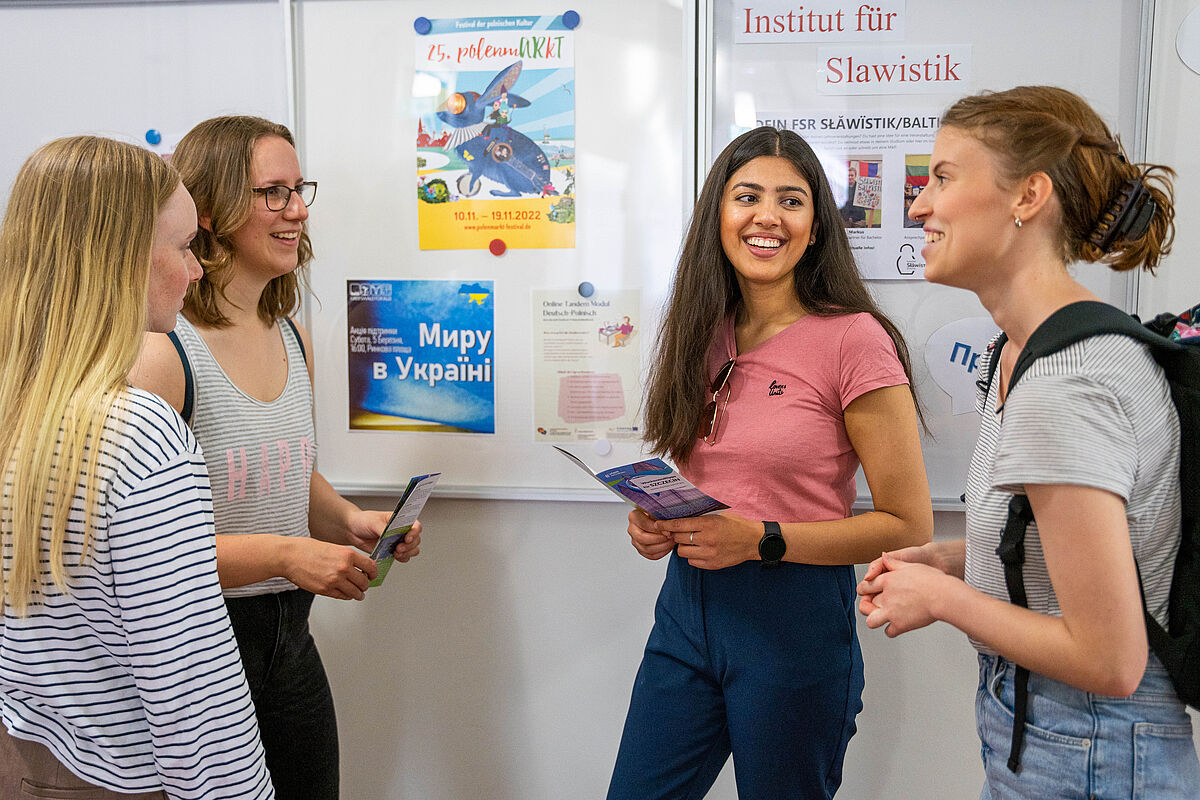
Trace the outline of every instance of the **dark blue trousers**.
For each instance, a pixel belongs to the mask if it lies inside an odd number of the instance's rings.
[[[337,800],[339,791],[339,761],[337,728],[332,696],[327,677],[307,623],[313,597],[312,593],[298,589],[281,593],[239,598],[226,598],[226,604],[241,655],[277,800]]]
[[[863,663],[855,629],[855,578],[851,566],[827,567],[786,563],[767,570],[756,560],[718,571],[697,570],[677,555],[672,555],[656,607],[654,624],[637,678],[607,800],[699,800],[708,792],[732,752],[739,797],[754,800],[833,797],[840,784],[846,745],[856,730],[855,717],[862,707]]]

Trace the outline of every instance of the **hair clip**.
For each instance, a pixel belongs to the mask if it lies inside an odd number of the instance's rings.
[[[1101,215],[1095,226],[1088,236],[1088,241],[1105,253],[1109,252],[1112,245],[1119,241],[1135,240],[1144,235],[1157,209],[1157,204],[1150,194],[1141,176],[1126,181],[1108,207]]]

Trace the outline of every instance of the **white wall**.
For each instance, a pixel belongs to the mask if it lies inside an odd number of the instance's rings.
[[[1156,4],[1155,34],[1153,44],[1150,102],[1151,111],[1147,140],[1147,157],[1150,162],[1169,165],[1177,171],[1176,190],[1176,237],[1172,254],[1163,261],[1157,277],[1145,275],[1140,278],[1139,311],[1144,317],[1168,310],[1178,312],[1189,306],[1200,302],[1200,149],[1197,145],[1197,132],[1200,128],[1200,75],[1188,69],[1176,54],[1176,36],[1181,24],[1190,13],[1200,13],[1200,4],[1194,0],[1160,0]]]

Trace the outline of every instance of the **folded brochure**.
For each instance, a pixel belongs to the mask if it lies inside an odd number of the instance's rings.
[[[394,548],[412,528],[439,478],[442,473],[432,473],[411,478],[380,538],[377,542],[370,556],[376,562],[378,569],[377,576],[368,585],[372,587],[380,585],[384,580],[394,561],[393,552]]]
[[[671,519],[692,517],[727,508],[727,505],[709,496],[689,482],[662,459],[654,458],[608,469],[598,473],[594,472],[576,456],[560,447],[554,446],[557,450],[590,475],[625,500],[656,519]]]

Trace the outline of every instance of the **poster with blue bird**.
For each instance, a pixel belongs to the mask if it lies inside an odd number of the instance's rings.
[[[556,16],[479,17],[417,20],[416,72],[413,93],[418,108],[416,137],[419,244],[422,249],[494,249],[497,239],[507,248],[571,248],[575,246],[575,100],[573,31],[579,16],[569,12]]]

